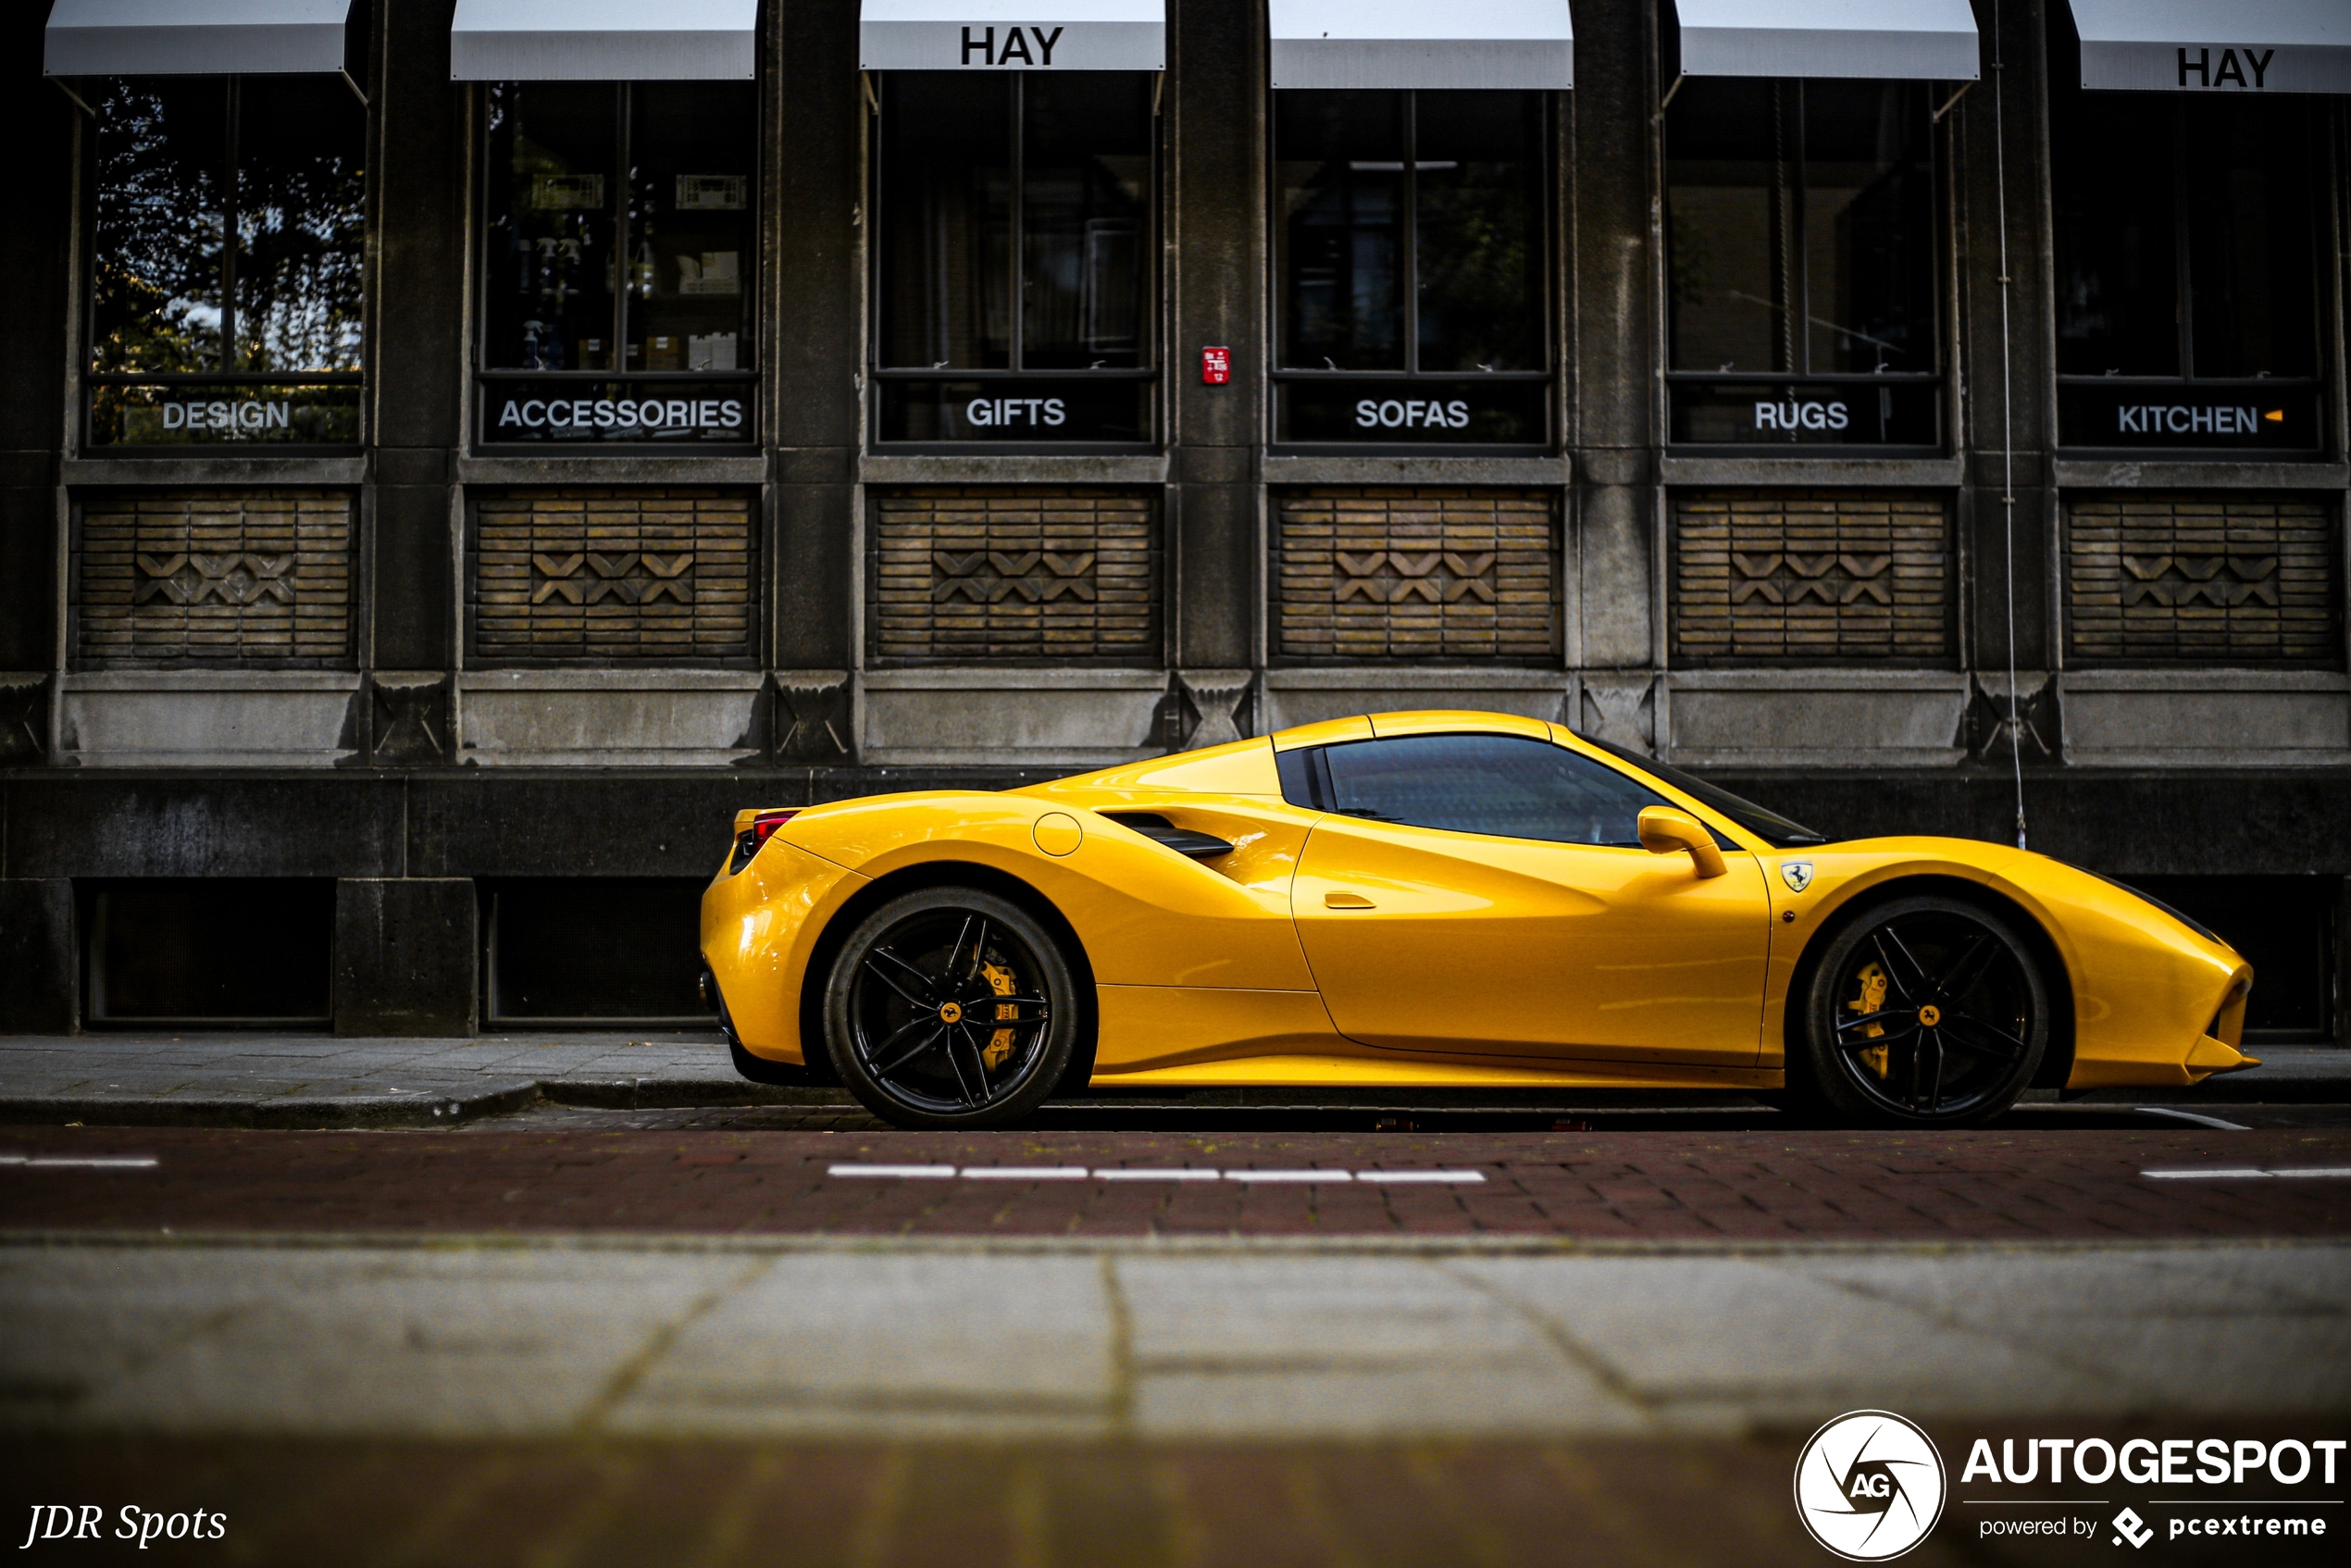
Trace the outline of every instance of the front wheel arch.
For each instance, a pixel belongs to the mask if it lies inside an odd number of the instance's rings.
[[[1977,904],[2011,924],[2027,944],[2041,969],[2049,1003],[2048,1038],[2043,1059],[2029,1087],[2035,1089],[2062,1089],[2071,1076],[2075,1051],[2074,977],[2055,940],[2039,918],[2013,899],[1987,886],[1960,877],[1923,875],[1897,877],[1873,886],[1841,906],[1813,932],[1792,974],[1781,1020],[1784,1064],[1791,1076],[1801,1070],[1798,1045],[1804,1006],[1820,957],[1843,929],[1886,903],[1920,894],[1933,894]]]
[[[904,893],[924,888],[952,885],[977,888],[1017,904],[1039,921],[1054,938],[1076,982],[1079,1017],[1070,1063],[1053,1094],[1081,1092],[1090,1079],[1099,1036],[1099,1012],[1090,961],[1073,926],[1053,902],[1031,884],[994,867],[968,861],[936,860],[895,870],[861,888],[832,915],[812,948],[802,983],[798,1012],[803,1060],[827,1082],[838,1081],[826,1047],[823,977],[828,976],[840,945],[870,912]]]

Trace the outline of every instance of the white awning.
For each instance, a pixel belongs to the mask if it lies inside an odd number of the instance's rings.
[[[1980,77],[1978,36],[1970,0],[1674,0],[1680,24],[1682,73],[1690,76],[1717,76],[1972,81]]]
[[[353,0],[56,0],[45,28],[44,70],[47,76],[340,72],[345,65],[345,25]]]
[[[1424,0],[1269,0],[1271,84],[1276,88],[1372,89],[1568,89],[1574,86],[1574,37],[1568,0],[1456,0],[1449,5]]]
[[[2094,89],[2270,93],[2351,93],[2351,4],[2344,0],[2071,0],[2081,42],[2082,86]]]
[[[1163,70],[1165,65],[1165,0],[863,0],[860,18],[860,68],[903,70]]]
[[[457,81],[650,81],[753,79],[757,69],[756,25],[758,0],[458,0],[451,37],[451,76]]]

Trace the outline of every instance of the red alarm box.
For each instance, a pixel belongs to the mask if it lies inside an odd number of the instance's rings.
[[[1203,347],[1201,354],[1201,379],[1204,384],[1222,385],[1229,382],[1231,374],[1231,355],[1228,347]]]

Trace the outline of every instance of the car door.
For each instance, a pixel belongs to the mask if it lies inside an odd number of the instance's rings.
[[[1374,739],[1316,748],[1311,758],[1285,758],[1286,793],[1295,780],[1326,811],[1307,838],[1293,887],[1293,906],[1306,958],[1340,1032],[1366,1044],[1406,1050],[1747,1066],[1756,1060],[1771,910],[1758,857],[1725,842],[1723,875],[1702,878],[1688,853],[1654,854],[1639,847],[1634,822],[1644,806],[1673,804],[1630,776],[1549,740],[1511,735],[1451,733]]]

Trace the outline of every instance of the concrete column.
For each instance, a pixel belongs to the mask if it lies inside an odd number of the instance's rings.
[[[1171,67],[1163,102],[1169,250],[1162,252],[1176,298],[1163,361],[1171,385],[1175,444],[1169,530],[1174,662],[1182,667],[1251,666],[1263,574],[1253,454],[1263,436],[1261,389],[1271,352],[1263,333],[1266,278],[1264,28],[1262,9],[1224,0],[1178,0],[1171,8]],[[1222,387],[1202,384],[1200,350],[1210,345],[1232,350],[1232,380]]]
[[[857,65],[857,13],[854,5],[768,7],[775,51],[768,77],[765,239],[774,285],[764,298],[770,323],[766,393],[776,404],[768,418],[777,441],[773,542],[767,566],[774,609],[773,665],[787,670],[847,669],[852,658],[858,528],[854,512],[865,353],[863,278],[870,229],[863,144],[868,120]]]
[[[454,657],[457,609],[452,594],[455,549],[450,506],[451,453],[462,439],[465,402],[466,208],[467,200],[466,88],[449,81],[449,32],[454,0],[426,0],[417,4],[378,6],[372,156],[374,280],[368,389],[373,413],[372,552],[363,582],[371,598],[372,646],[363,664],[408,671],[446,670]]]
[[[1959,506],[1960,558],[1972,591],[1962,608],[1970,667],[1997,674],[2000,707],[2006,706],[2011,559],[2013,563],[2015,658],[2021,690],[2030,695],[2039,685],[2034,675],[2053,668],[2057,636],[2052,530],[2057,525],[2049,457],[2054,442],[2053,369],[2046,355],[2054,332],[2049,230],[2045,0],[1996,0],[1996,54],[1992,6],[1983,7],[1985,77],[1950,112],[1946,149],[1951,172],[1959,311],[1960,447],[1970,456]],[[2005,183],[2007,314],[2003,328],[2001,224]],[[2004,486],[2010,479],[2011,454],[2014,506],[2003,506]]]
[[[1580,628],[1580,664],[1592,668],[1638,668],[1653,663],[1654,415],[1660,337],[1652,223],[1656,85],[1654,6],[1646,0],[1583,0],[1579,6],[1575,92],[1566,95],[1571,155],[1568,303],[1572,362],[1564,427],[1575,471],[1569,622]]]
[[[37,673],[54,670],[58,607],[56,569],[57,450],[65,426],[63,360],[74,162],[75,111],[63,93],[37,76],[46,6],[28,6],[11,10],[0,24],[0,57],[25,62],[13,75],[0,119],[11,155],[10,219],[0,227],[0,299],[6,299],[17,330],[0,335],[0,672]],[[0,756],[25,762],[9,746],[0,740]]]
[[[78,1028],[78,938],[72,884],[65,878],[0,878],[0,975],[7,977],[0,987],[0,1033],[71,1033]]]
[[[475,883],[469,878],[342,878],[336,882],[333,1000],[335,1033],[385,1035],[469,1035],[478,1031],[479,942]]]

